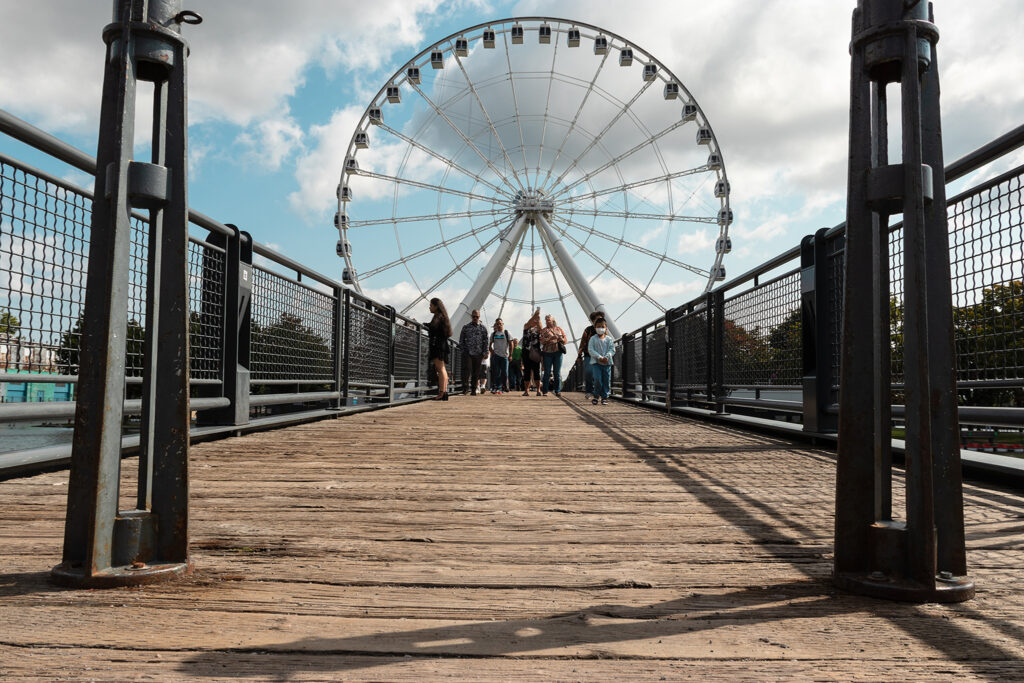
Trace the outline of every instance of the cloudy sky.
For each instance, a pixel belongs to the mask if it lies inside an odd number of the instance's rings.
[[[333,0],[248,1],[190,0],[184,4],[204,16],[203,25],[184,27],[190,46],[190,204],[224,222],[235,222],[266,244],[333,277],[341,277],[342,262],[335,256],[335,190],[350,137],[369,103],[394,72],[423,49],[465,27],[503,17],[540,15],[575,19],[600,26],[635,43],[673,71],[698,102],[713,128],[727,165],[735,221],[730,231],[735,247],[724,263],[732,276],[797,243],[802,236],[844,219],[850,20],[853,2],[814,0],[673,0],[620,2],[585,0],[499,2],[495,0],[379,0],[373,3]],[[0,106],[94,155],[104,46],[99,34],[111,16],[109,0],[0,3]],[[1017,0],[940,0],[936,3],[943,102],[944,145],[947,163],[1024,122],[1024,90],[1015,83],[1024,69],[1024,45],[1016,34],[1024,23],[1024,5]],[[710,233],[654,234],[655,225],[634,239],[668,255],[707,267],[714,252]],[[396,237],[383,229],[364,245],[354,244],[353,260],[360,272],[387,262]],[[62,167],[3,137],[0,150],[81,184],[92,184],[81,173]],[[370,291],[380,297],[409,298],[413,272],[390,271],[376,278]],[[693,284],[663,280],[652,291],[666,306],[693,295]],[[650,309],[638,305],[619,324],[627,330],[654,316]],[[469,285],[466,277],[446,284],[442,294],[458,300]],[[610,275],[594,283],[608,297],[624,289]],[[628,279],[641,264],[617,256]],[[1019,154],[982,173],[993,173],[1022,160]],[[363,204],[362,219],[380,209]],[[148,143],[143,132],[138,141],[141,157]],[[412,126],[416,111],[402,121]]]

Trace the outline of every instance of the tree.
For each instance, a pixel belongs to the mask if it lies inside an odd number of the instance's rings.
[[[3,334],[11,336],[17,335],[20,329],[20,320],[8,310],[2,310],[0,313],[0,334]]]
[[[80,371],[80,346],[84,313],[78,317],[72,328],[62,334],[60,346],[56,354],[58,370],[61,374],[77,375]],[[141,375],[143,367],[145,329],[135,318],[127,320],[126,335],[127,342],[126,355],[127,375]]]
[[[967,381],[1016,379],[1024,365],[1024,281],[1014,280],[1007,283],[996,284],[983,290],[980,302],[954,309],[954,322],[958,377]],[[995,406],[1024,406],[1024,389],[1017,387],[972,388],[958,390],[960,402],[972,405]]]
[[[773,384],[781,384],[798,385],[802,383],[803,370],[802,309],[798,307],[791,311],[781,322],[770,331],[767,339],[769,360],[772,374],[769,381]],[[821,362],[828,362],[826,358]]]
[[[304,324],[302,318],[287,312],[282,312],[278,320],[265,328],[253,322],[251,333],[251,355],[254,365],[259,363],[261,373],[275,379],[302,379],[330,377],[333,372],[333,358],[328,341]]]

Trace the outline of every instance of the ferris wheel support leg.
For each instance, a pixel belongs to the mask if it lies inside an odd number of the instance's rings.
[[[619,339],[621,335],[615,324],[610,318],[605,306],[600,301],[560,238],[541,213],[535,214],[538,231],[553,255],[557,266],[566,279],[577,300],[583,308],[586,316],[595,311],[600,311],[606,315],[608,329],[614,339]]]
[[[470,319],[470,315],[472,311],[481,307],[497,281],[513,253],[528,224],[527,219],[521,215],[516,220],[505,232],[495,252],[454,313],[450,318],[453,334],[458,335],[461,329]]]

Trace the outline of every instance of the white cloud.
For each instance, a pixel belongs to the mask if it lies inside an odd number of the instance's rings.
[[[255,125],[253,130],[248,130],[239,136],[239,141],[245,146],[249,148],[249,157],[255,162],[271,170],[278,170],[284,161],[296,151],[301,148],[303,137],[303,130],[291,117],[285,116],[280,118],[268,119],[261,121]]]

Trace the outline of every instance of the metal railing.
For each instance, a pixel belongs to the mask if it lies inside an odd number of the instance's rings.
[[[426,326],[256,242],[238,228],[190,211],[189,251],[190,381],[195,434],[234,433],[251,428],[420,399],[436,388],[436,377],[428,358]],[[63,400],[0,402],[0,422],[66,422],[75,415],[74,386],[78,379],[78,356],[87,272],[92,193],[0,153],[0,385],[51,385],[60,387]],[[146,296],[148,254],[146,217],[135,213],[132,223],[125,413],[140,413],[143,372],[143,346],[148,316]],[[0,111],[0,130],[89,173],[95,172],[93,159]],[[59,446],[1,454],[5,462],[43,464],[69,460],[71,443]],[[123,448],[132,449],[139,443],[130,419],[123,425]],[[453,390],[458,387],[461,356],[451,340]]]
[[[828,434],[836,429],[842,320],[845,224],[808,236],[797,246],[707,293],[680,306],[619,339],[612,392],[620,398],[664,409],[697,408],[719,414],[728,412],[803,424],[803,431]],[[960,424],[1020,430],[1024,427],[1024,166],[1020,166],[949,198],[948,209]],[[894,417],[902,417],[903,363],[902,292],[897,289],[890,302],[891,385]],[[947,167],[949,183],[1024,144],[1024,126]],[[902,283],[902,223],[889,229],[890,283]],[[578,364],[568,373],[567,386],[581,391],[585,378]]]

